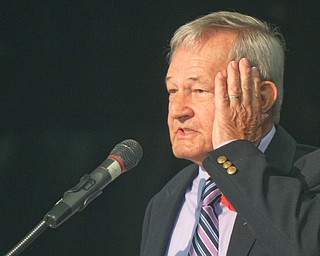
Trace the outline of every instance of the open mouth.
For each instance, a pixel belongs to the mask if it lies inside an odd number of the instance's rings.
[[[195,132],[194,130],[188,128],[184,128],[180,127],[177,129],[177,135],[180,136],[184,136],[184,137],[193,135]]]

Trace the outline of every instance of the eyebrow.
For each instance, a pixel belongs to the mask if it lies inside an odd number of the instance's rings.
[[[203,77],[199,76],[201,77],[197,77],[191,76],[193,77],[189,77],[187,80],[196,81],[203,80],[201,78]]]
[[[192,76],[187,79],[187,81],[197,82],[204,83],[211,83],[210,79],[207,78],[207,77],[200,75],[202,76]]]
[[[187,81],[201,81],[206,82],[210,81],[202,76],[191,76],[187,78]],[[172,78],[172,76],[167,76],[169,77],[165,77],[165,83],[169,82]]]
[[[172,79],[172,76],[166,76],[165,79],[165,84]]]

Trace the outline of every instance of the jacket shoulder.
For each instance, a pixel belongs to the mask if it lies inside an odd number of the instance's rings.
[[[297,146],[294,165],[292,170],[292,174],[296,177],[301,180],[309,191],[317,193],[320,193],[320,149],[316,147],[307,145],[301,144]]]
[[[296,161],[302,157],[311,153],[319,149],[318,147],[304,144],[297,144],[295,155],[294,160],[295,158],[295,162]]]

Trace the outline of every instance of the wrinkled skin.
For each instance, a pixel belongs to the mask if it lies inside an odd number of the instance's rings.
[[[214,149],[228,141],[238,139],[248,140],[258,146],[263,135],[263,131],[262,127],[263,121],[261,105],[260,78],[257,67],[251,68],[248,59],[242,58],[239,63],[235,61],[230,62],[227,68],[228,77],[225,77],[219,72],[215,79],[215,93],[216,97],[215,102],[215,116],[213,128],[213,135],[212,140]],[[229,98],[230,95],[240,96],[240,98]]]

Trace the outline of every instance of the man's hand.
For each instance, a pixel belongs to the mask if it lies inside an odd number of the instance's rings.
[[[232,61],[228,64],[226,77],[221,72],[216,75],[215,82],[215,117],[213,127],[212,141],[214,149],[223,144],[229,141],[238,139],[247,140],[258,146],[263,135],[262,132],[263,117],[261,107],[261,91],[260,93],[261,81],[259,72],[257,67],[251,67],[248,59],[244,58],[239,61]]]

